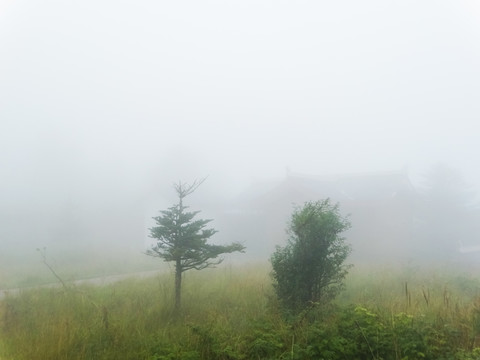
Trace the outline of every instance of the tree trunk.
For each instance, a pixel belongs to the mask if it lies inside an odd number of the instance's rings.
[[[175,312],[178,312],[180,308],[181,300],[181,287],[182,275],[181,260],[176,260],[175,273]]]

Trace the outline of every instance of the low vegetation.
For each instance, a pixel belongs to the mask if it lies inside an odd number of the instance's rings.
[[[480,358],[480,282],[471,276],[457,272],[431,273],[410,268],[402,271],[353,268],[346,279],[346,290],[339,295],[334,303],[320,308],[308,308],[294,317],[287,318],[283,315],[271,285],[270,269],[265,266],[234,267],[226,265],[220,268],[185,274],[181,316],[172,316],[174,289],[170,274],[159,275],[148,279],[130,279],[104,286],[83,286],[26,290],[16,296],[8,296],[0,301],[0,360],[43,359],[143,359],[147,360],[202,359],[441,359],[463,360]]]

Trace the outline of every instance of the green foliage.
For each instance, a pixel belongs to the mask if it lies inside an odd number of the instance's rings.
[[[303,207],[295,209],[291,219],[289,230],[289,243],[284,247],[278,247],[271,258],[273,272],[274,286],[278,297],[288,309],[299,311],[313,302],[318,302],[332,299],[341,289],[349,267],[343,264],[350,251],[350,247],[344,243],[344,239],[338,235],[349,228],[349,222],[339,214],[338,205],[332,205],[328,200],[305,203]]]
[[[115,360],[131,359],[146,360],[232,360],[264,359],[305,360],[314,359],[343,360],[347,359],[366,360],[480,360],[480,339],[475,318],[478,314],[480,300],[461,286],[451,288],[451,303],[446,303],[443,296],[444,284],[456,279],[454,274],[444,276],[433,283],[428,282],[430,277],[410,279],[411,305],[405,304],[402,281],[398,281],[397,274],[388,274],[382,288],[378,283],[382,279],[353,271],[349,275],[365,290],[365,294],[359,294],[350,285],[345,293],[327,306],[311,308],[302,320],[293,323],[284,317],[268,278],[268,269],[259,267],[239,269],[223,268],[190,273],[185,279],[183,311],[180,316],[172,316],[169,301],[174,289],[167,275],[143,280],[132,279],[100,287],[91,286],[39,289],[24,291],[16,296],[8,296],[0,301],[0,359],[31,360]],[[419,284],[430,286],[430,300],[427,306]],[[342,297],[350,299],[347,304],[342,303]]]
[[[158,241],[146,254],[159,257],[169,262],[172,261],[180,263],[180,273],[192,269],[200,270],[212,266],[217,265],[223,260],[215,258],[222,254],[245,250],[243,245],[236,243],[226,246],[212,245],[207,243],[208,239],[218,232],[214,229],[205,229],[206,225],[212,220],[194,219],[199,211],[191,212],[185,211],[189,208],[183,204],[183,199],[194,191],[201,183],[195,182],[191,185],[179,183],[174,186],[179,198],[179,202],[167,210],[159,211],[163,215],[153,218],[158,226],[150,228],[150,236]]]
[[[252,331],[247,335],[246,340],[247,344],[246,349],[246,356],[250,359],[264,359],[273,358],[278,354],[283,352],[285,347],[285,342],[284,341],[286,333],[285,328],[280,327],[276,328],[270,323],[256,321],[251,324]]]
[[[179,199],[178,203],[166,210],[160,211],[162,215],[154,218],[158,226],[154,227],[150,229],[150,236],[158,242],[147,251],[147,255],[159,257],[168,262],[172,261],[175,262],[175,308],[177,311],[180,307],[182,273],[188,270],[193,269],[200,270],[220,264],[223,261],[217,257],[223,253],[244,252],[244,246],[238,243],[234,243],[225,246],[208,244],[207,240],[217,232],[215,229],[205,229],[206,225],[212,220],[194,219],[200,211],[192,212],[185,211],[189,208],[183,204],[183,199],[196,190],[203,181],[197,182],[195,181],[192,185],[187,185],[180,182],[174,186]]]

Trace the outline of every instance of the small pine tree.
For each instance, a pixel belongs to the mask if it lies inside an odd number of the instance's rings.
[[[150,228],[150,237],[156,239],[156,244],[150,249],[146,251],[147,255],[158,257],[166,261],[175,263],[175,310],[179,311],[181,300],[181,285],[183,272],[192,269],[200,270],[220,264],[223,260],[217,256],[226,253],[231,253],[237,251],[244,252],[244,246],[238,243],[234,243],[226,246],[208,244],[207,241],[218,231],[214,229],[205,229],[206,225],[212,220],[194,219],[200,211],[187,212],[188,206],[183,205],[183,199],[190,194],[194,192],[203,181],[196,181],[190,185],[179,182],[174,187],[179,199],[178,203],[166,210],[160,211],[161,215],[153,218],[156,222],[158,226]]]
[[[288,231],[289,235],[288,244],[284,247],[277,247],[271,258],[273,270],[274,288],[279,299],[286,308],[295,311],[301,310],[310,304],[331,299],[339,292],[343,285],[343,280],[351,266],[343,264],[350,252],[350,247],[339,234],[350,227],[350,223],[339,214],[338,205],[331,205],[328,199],[321,201],[305,203],[303,207],[294,209]]]

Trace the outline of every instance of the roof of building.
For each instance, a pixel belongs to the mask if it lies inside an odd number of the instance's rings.
[[[264,184],[260,187],[252,186],[248,195],[244,197],[245,201],[258,205],[258,203],[297,202],[297,203],[306,201],[326,198],[330,198],[336,202],[369,201],[382,200],[412,193],[414,189],[405,171],[391,172],[337,175],[325,176],[315,176],[288,172],[284,180],[279,182],[272,182],[269,187]]]

